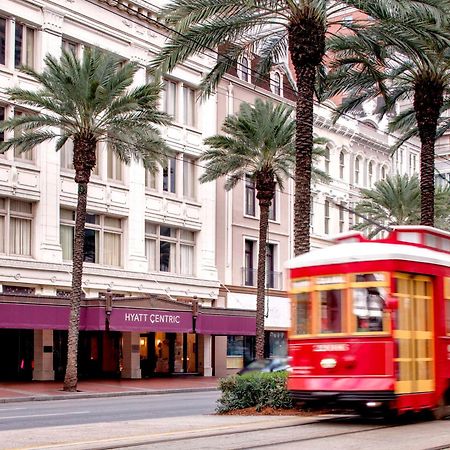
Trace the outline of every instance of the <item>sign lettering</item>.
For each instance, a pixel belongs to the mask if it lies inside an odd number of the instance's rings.
[[[180,316],[172,314],[160,314],[154,313],[150,314],[146,313],[124,313],[124,318],[126,322],[137,322],[141,323],[148,322],[153,324],[156,323],[161,323],[180,324]]]

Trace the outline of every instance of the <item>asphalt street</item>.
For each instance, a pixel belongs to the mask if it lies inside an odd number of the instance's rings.
[[[215,403],[219,396],[219,392],[193,392],[191,393],[183,393],[100,398],[60,400],[56,401],[43,401],[20,403],[9,403],[0,405],[0,431],[34,428],[102,423],[108,423],[159,418],[188,416],[214,413]]]

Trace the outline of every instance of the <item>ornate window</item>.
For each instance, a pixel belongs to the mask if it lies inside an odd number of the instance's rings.
[[[5,198],[0,198],[0,253],[8,255],[32,256],[32,224],[33,218],[32,203]]]
[[[148,260],[148,268],[149,272],[158,271],[162,272],[179,273],[183,275],[194,275],[195,269],[194,249],[195,247],[195,234],[193,231],[146,222],[145,227],[145,244],[146,256]]]
[[[123,233],[122,224],[122,219],[114,217],[96,214],[86,214],[84,245],[84,261],[87,262],[117,267],[122,266],[122,237]],[[63,260],[71,260],[73,256],[73,248],[75,221],[75,211],[63,209],[61,211],[60,240],[63,253]]]
[[[271,76],[271,89],[274,94],[277,95],[281,96],[282,94],[282,78],[279,72],[273,72]]]

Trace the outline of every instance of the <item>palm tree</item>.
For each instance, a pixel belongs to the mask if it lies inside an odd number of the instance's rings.
[[[385,32],[387,41],[397,42],[402,40],[402,32],[412,26],[419,30],[426,31],[426,21],[433,20],[446,7],[441,0],[347,0],[338,2],[334,0],[250,0],[243,2],[239,0],[173,0],[160,12],[165,25],[169,27],[169,41],[151,65],[162,73],[171,72],[176,65],[195,53],[205,51],[209,54],[217,48],[221,51],[216,64],[203,80],[202,88],[206,96],[211,94],[224,74],[232,67],[238,65],[241,57],[256,51],[261,58],[257,68],[258,76],[266,76],[274,62],[289,58],[295,69],[297,90],[296,109],[296,144],[294,223],[294,254],[300,254],[309,251],[310,205],[304,200],[310,197],[310,189],[313,143],[313,107],[316,82],[324,72],[324,63],[328,39],[341,30],[349,30],[357,36],[364,38],[370,28],[382,28]],[[365,20],[362,26],[345,18],[356,10],[370,16],[373,20]]]
[[[370,39],[357,47],[353,36],[344,36],[334,42],[335,59],[334,70],[328,76],[328,96],[347,91],[347,100],[339,107],[337,117],[356,108],[369,98],[379,96],[384,96],[384,105],[379,111],[381,115],[392,113],[398,104],[403,111],[391,118],[388,131],[401,133],[400,137],[392,149],[394,153],[405,142],[411,138],[419,136],[421,145],[420,184],[421,200],[420,224],[434,226],[434,164],[436,139],[444,134],[450,128],[450,121],[442,117],[443,110],[449,108],[450,80],[450,52],[449,48],[450,34],[447,23],[442,25],[442,39],[433,39],[428,36],[410,32],[407,39],[415,41],[416,52],[410,52],[400,43],[393,45],[383,46],[381,37],[375,33]]]
[[[213,181],[223,176],[227,176],[225,189],[230,190],[248,175],[254,180],[260,208],[259,231],[259,244],[257,270],[256,340],[256,358],[264,358],[264,306],[266,275],[266,253],[269,213],[269,209],[274,197],[277,185],[282,192],[285,180],[291,177],[295,159],[295,121],[291,118],[292,108],[285,104],[274,105],[270,102],[257,99],[254,106],[242,102],[239,112],[236,116],[228,116],[223,123],[222,130],[226,135],[217,135],[207,138],[204,142],[209,148],[203,153],[201,160],[206,161],[204,174],[199,178],[202,183]],[[320,146],[326,143],[325,139],[318,138],[316,153],[321,154]],[[317,176],[323,179],[327,176],[318,170]]]
[[[393,176],[389,176],[375,184],[373,189],[361,189],[361,199],[355,207],[356,212],[371,219],[371,222],[363,222],[355,226],[354,229],[366,231],[371,239],[383,229],[381,225],[385,226],[402,225],[411,225],[420,223],[420,183],[417,175],[411,176],[398,174]],[[436,190],[436,221],[440,223],[442,228],[448,227],[450,216],[450,186],[439,186]],[[380,223],[380,226],[374,225],[374,221]]]
[[[96,164],[96,145],[102,140],[123,161],[127,163],[133,158],[142,160],[145,167],[155,171],[158,163],[164,164],[167,147],[155,125],[168,123],[168,117],[157,110],[157,105],[160,86],[156,84],[148,84],[135,88],[130,88],[138,66],[133,63],[121,64],[119,59],[108,53],[87,48],[79,61],[73,53],[64,52],[59,60],[49,55],[45,59],[45,68],[41,74],[27,67],[21,69],[41,85],[37,92],[14,87],[6,91],[12,100],[34,108],[33,112],[9,119],[1,124],[0,130],[21,130],[14,137],[0,144],[0,153],[12,148],[24,152],[48,140],[56,140],[56,151],[60,150],[68,140],[73,140],[73,164],[75,171],[75,181],[78,185],[78,196],[73,246],[72,288],[70,298],[70,318],[68,338],[68,357],[63,390],[75,392],[77,385],[77,361],[82,279],[84,255],[84,231],[86,215],[87,190],[92,170]]]

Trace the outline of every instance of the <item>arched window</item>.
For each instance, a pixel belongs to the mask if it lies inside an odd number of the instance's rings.
[[[331,148],[327,147],[325,149],[325,156],[324,154],[325,162],[325,171],[328,175],[330,171],[330,149]]]
[[[340,178],[343,179],[344,179],[345,163],[345,155],[344,151],[342,151],[340,152],[339,161],[339,170]]]
[[[387,167],[383,166],[381,168],[381,179],[385,179],[386,177],[386,168]]]
[[[368,167],[368,181],[369,187],[371,187],[373,183],[373,163],[374,162],[370,161]]]
[[[240,64],[240,71],[239,71],[241,76],[239,77],[244,81],[250,81],[250,74],[249,65],[249,61],[247,57],[243,57]]]
[[[354,179],[355,184],[359,184],[360,182],[360,177],[361,161],[361,157],[356,157],[355,162],[355,168],[354,172],[355,180]]]
[[[274,72],[272,76],[272,92],[277,95],[281,95],[281,77],[279,73],[278,72]]]

